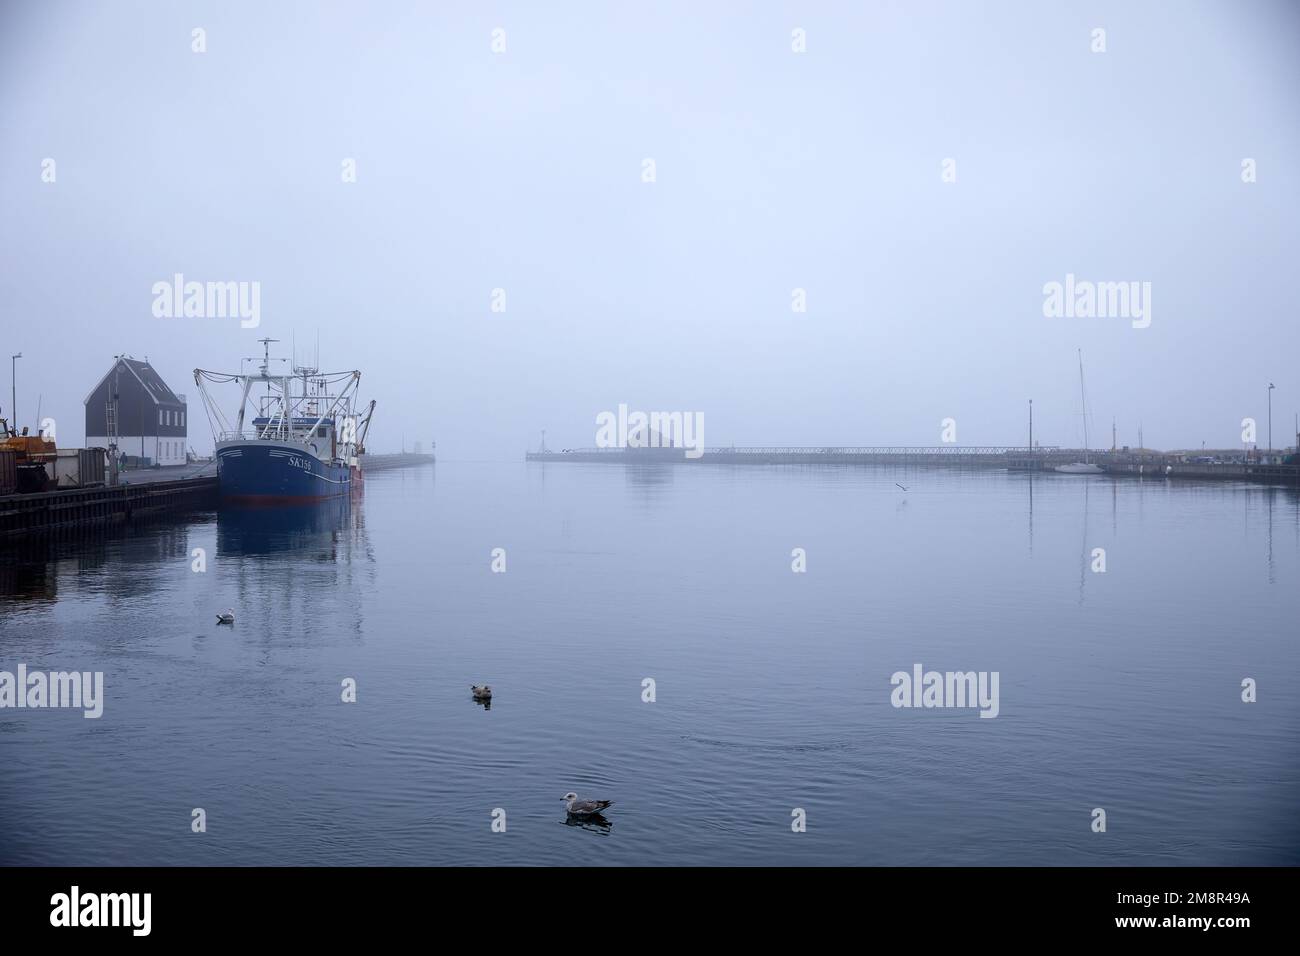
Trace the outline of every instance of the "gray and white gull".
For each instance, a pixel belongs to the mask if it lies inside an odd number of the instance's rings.
[[[587,800],[579,799],[577,793],[569,792],[564,795],[563,799],[566,804],[566,808],[569,815],[577,817],[588,817],[600,815],[603,811],[612,806],[612,801],[606,800]]]

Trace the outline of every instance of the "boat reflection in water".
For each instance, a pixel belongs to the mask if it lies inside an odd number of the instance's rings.
[[[312,503],[269,507],[247,506],[223,506],[217,517],[217,550],[219,555],[249,557],[277,555],[290,552],[300,561],[350,561],[357,548],[365,550],[364,525],[361,505],[348,495]]]
[[[364,631],[361,595],[374,589],[376,566],[364,525],[362,501],[345,496],[308,504],[270,507],[222,507],[217,514],[216,543],[217,560],[231,588],[222,605],[236,608],[241,631],[259,635],[269,643],[298,640],[313,644],[341,637],[360,638]],[[321,602],[322,593],[337,596],[330,602]]]

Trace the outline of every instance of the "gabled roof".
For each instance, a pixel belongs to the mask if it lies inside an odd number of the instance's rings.
[[[83,405],[88,404],[90,399],[116,370],[120,364],[137,379],[156,405],[163,404],[179,405],[184,404],[161,378],[149,363],[124,356],[116,363],[83,400]]]

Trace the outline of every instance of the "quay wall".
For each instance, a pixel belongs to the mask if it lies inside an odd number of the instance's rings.
[[[218,502],[218,480],[214,477],[198,477],[188,479],[51,491],[0,497],[0,539],[54,531],[131,522],[135,517],[171,512],[215,510]]]

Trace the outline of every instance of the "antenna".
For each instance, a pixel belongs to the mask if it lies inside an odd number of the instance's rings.
[[[261,369],[263,374],[267,373],[269,369],[269,345],[281,341],[268,337],[256,340],[264,346],[264,354],[263,363]]]

